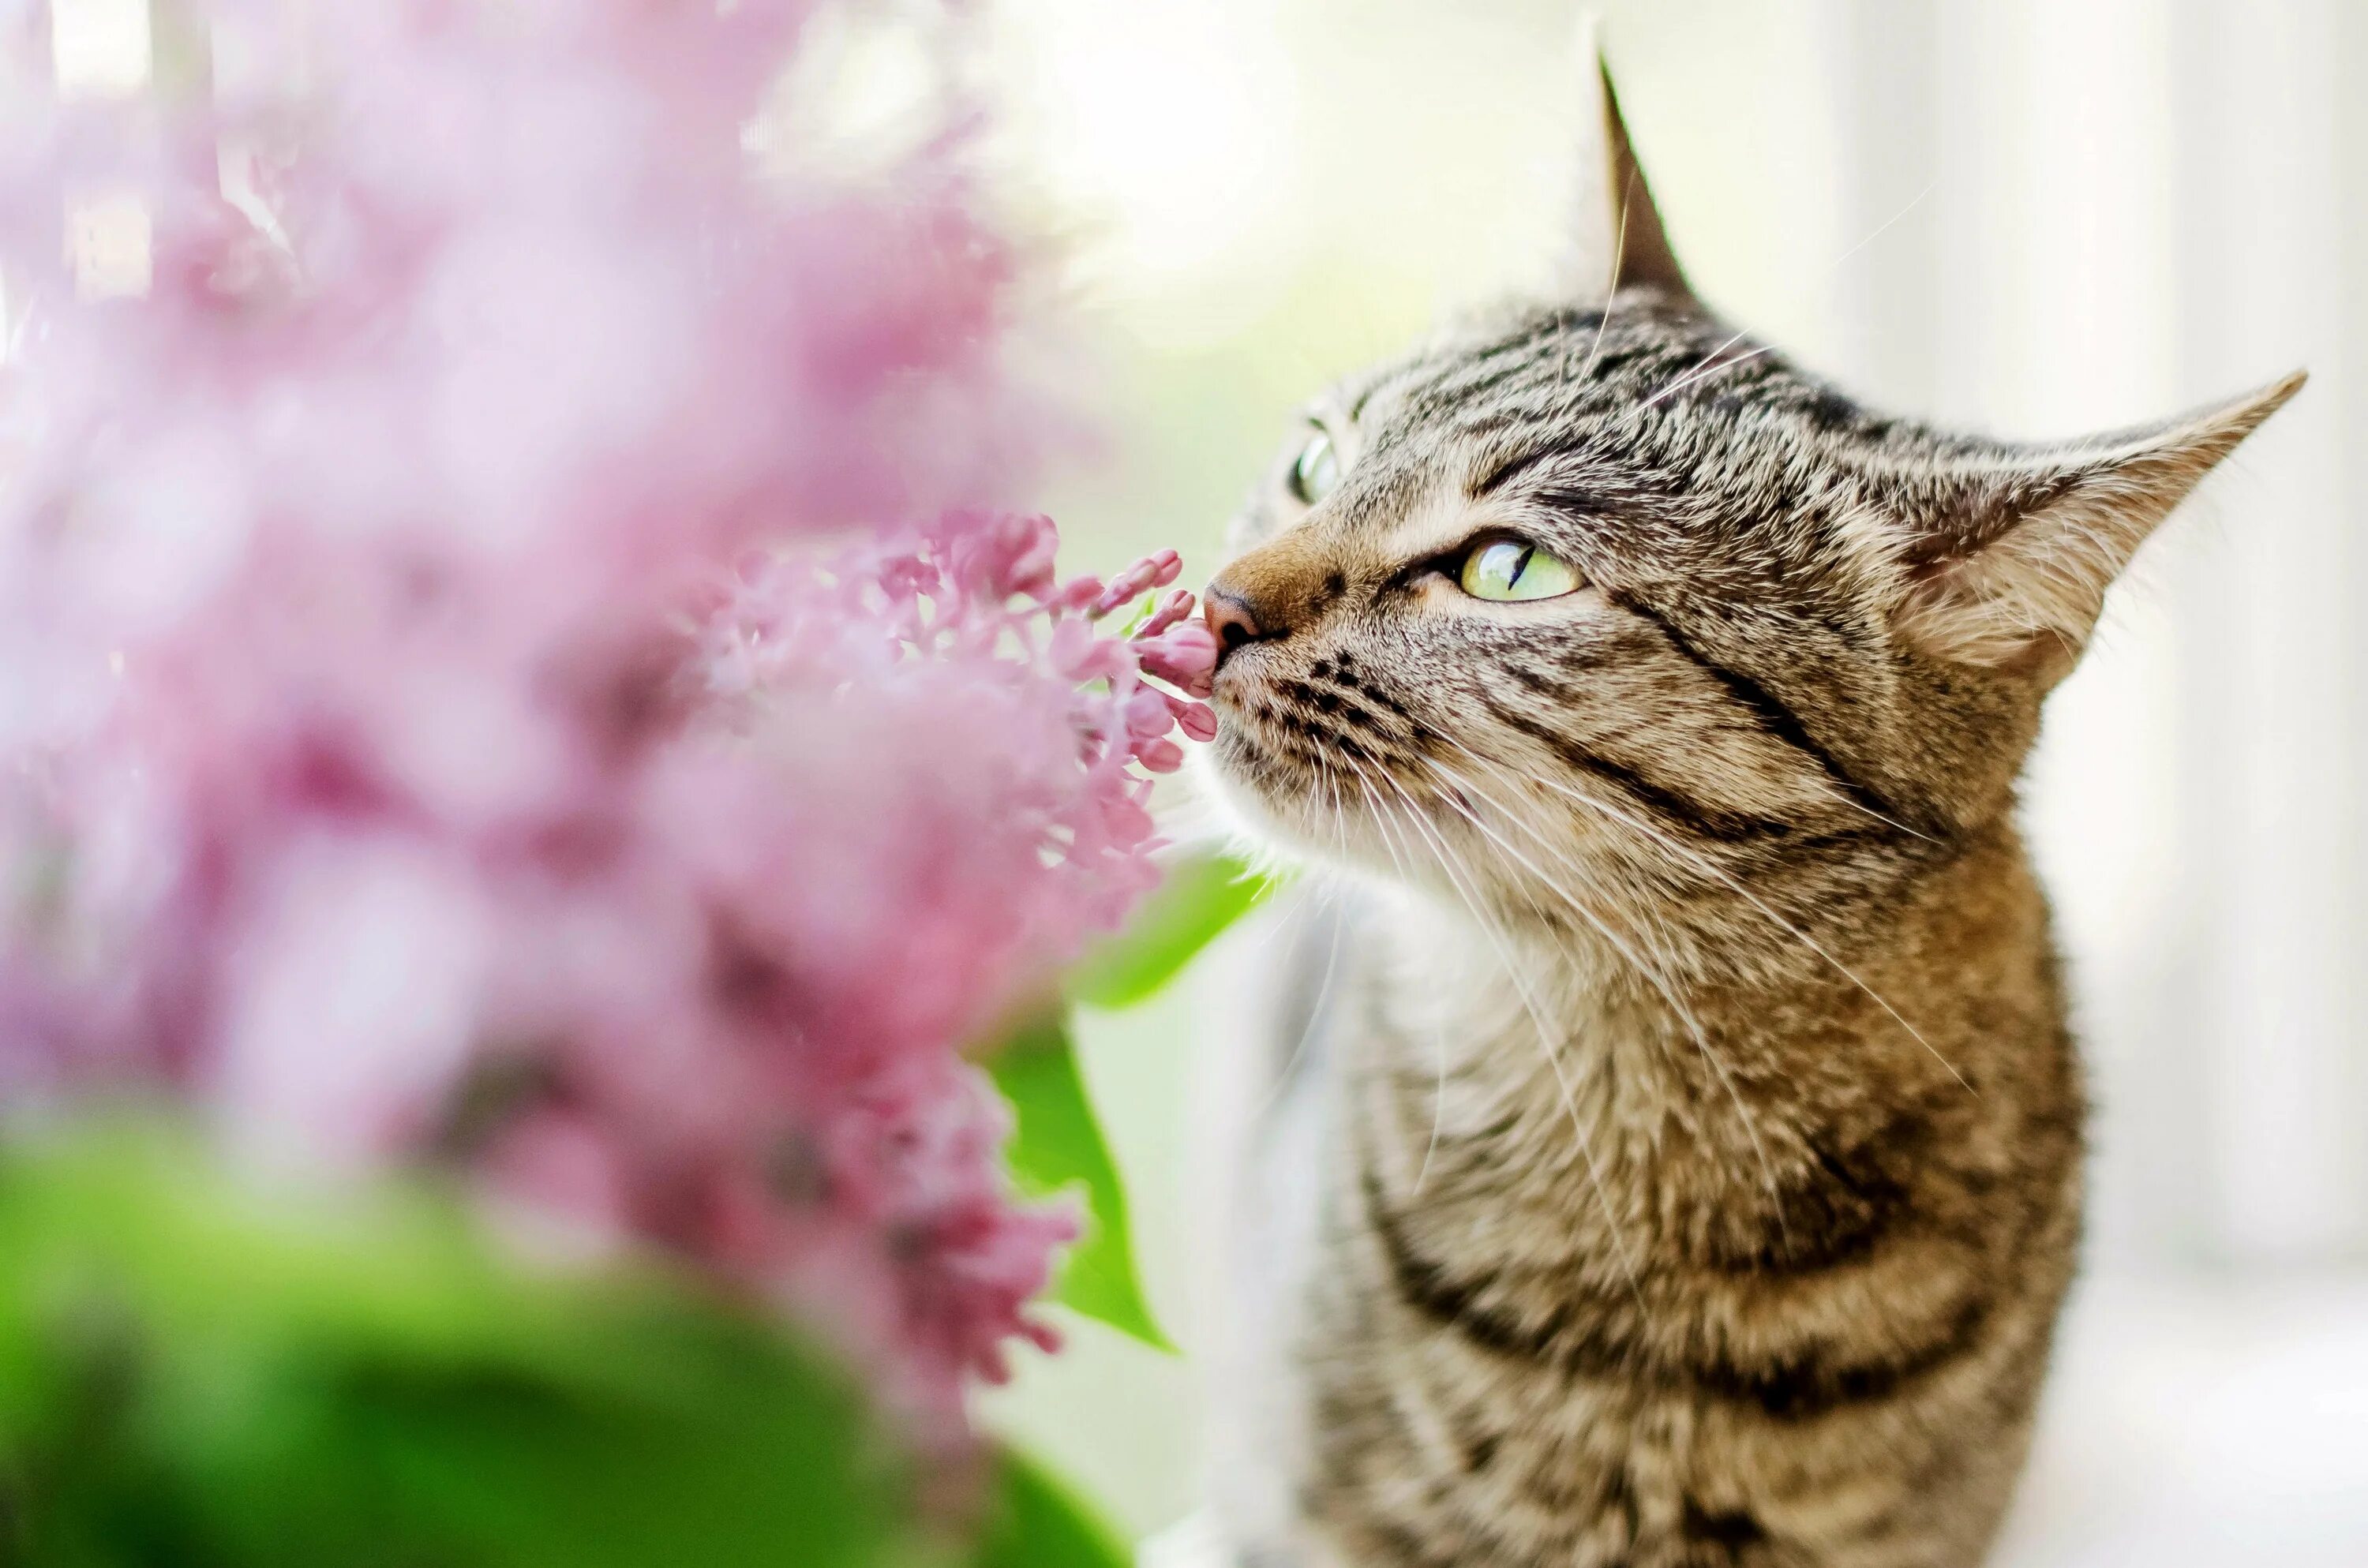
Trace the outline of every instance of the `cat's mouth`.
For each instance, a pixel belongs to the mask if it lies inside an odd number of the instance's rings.
[[[1224,780],[1271,824],[1318,847],[1338,848],[1352,819],[1371,814],[1360,803],[1383,811],[1410,809],[1419,790],[1422,725],[1413,713],[1349,654],[1325,655],[1304,665],[1283,660],[1282,650],[1252,646],[1231,652],[1218,673],[1213,699],[1221,719],[1212,757]]]

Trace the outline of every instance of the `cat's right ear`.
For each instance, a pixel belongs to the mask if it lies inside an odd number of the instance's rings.
[[[1601,47],[1600,22],[1591,11],[1581,17],[1575,63],[1575,106],[1579,131],[1578,170],[1560,282],[1563,294],[1590,309],[1601,305],[1621,287],[1649,284],[1687,299],[1692,295],[1668,242],[1666,229],[1635,155]]]
[[[2305,384],[2299,371],[2242,395],[2145,427],[2055,445],[1968,444],[1950,459],[1897,475],[1896,502],[1907,526],[1890,533],[1890,551],[1906,569],[1893,616],[1902,641],[1930,655],[1963,664],[2021,669],[2051,686],[2074,665],[2099,619],[2106,592],[2146,538],[2215,466]]]

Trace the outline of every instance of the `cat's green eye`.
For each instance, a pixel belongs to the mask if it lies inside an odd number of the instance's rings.
[[[1463,590],[1474,597],[1494,601],[1522,601],[1555,597],[1574,592],[1581,585],[1577,573],[1565,562],[1540,548],[1520,540],[1497,540],[1474,548],[1463,561],[1459,580]]]
[[[1295,460],[1290,475],[1290,486],[1297,500],[1311,506],[1319,502],[1337,486],[1340,474],[1338,454],[1328,435],[1319,431],[1313,435]]]

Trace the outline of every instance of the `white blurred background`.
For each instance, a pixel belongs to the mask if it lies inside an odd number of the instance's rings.
[[[2146,551],[2084,667],[2054,700],[2025,813],[2061,916],[2099,1099],[2092,1242],[2005,1562],[2021,1568],[2368,1565],[2368,846],[2358,825],[2368,780],[2367,543],[2356,520],[2368,315],[2347,283],[2368,270],[2368,7],[2344,0],[1642,0],[1603,7],[1625,107],[1681,257],[1708,301],[1879,405],[2009,435],[2064,436],[2149,418],[2308,366],[2313,382]],[[1398,346],[1440,312],[1541,276],[1559,210],[1572,7],[1560,0],[1001,0],[986,73],[1006,101],[1008,177],[1070,235],[1078,316],[1115,448],[1059,499],[1066,526],[1178,544],[1206,572],[1225,515],[1269,455],[1293,404],[1331,376]],[[1138,1528],[1156,1528],[1190,1506],[1198,1466],[1190,1372],[1084,1328],[1070,1357],[1033,1366],[996,1412],[1054,1451]],[[1136,1182],[1154,1292],[1188,1345],[1195,1326],[1188,1238],[1191,1056],[1258,935],[1247,933],[1154,1017],[1098,1026],[1089,1063]]]
[[[2093,1236],[2022,1504],[2000,1560],[2018,1568],[2368,1565],[2368,847],[2358,826],[2368,758],[2362,664],[2368,552],[2351,516],[2368,457],[2354,436],[2368,364],[2368,312],[2346,286],[2368,263],[2368,8],[2352,0],[1635,0],[1604,6],[1625,107],[1679,253],[1711,302],[1878,404],[2007,434],[2061,436],[2147,418],[2307,366],[2314,381],[2145,553],[2084,667],[2054,700],[2026,813],[2061,915],[2100,1100]],[[1567,0],[987,0],[962,62],[999,105],[991,153],[1016,214],[1064,246],[1076,401],[1102,415],[1107,449],[1063,476],[1053,501],[1082,558],[1171,542],[1211,569],[1224,520],[1308,392],[1455,307],[1543,275],[1571,140]],[[1031,1360],[989,1414],[1050,1452],[1138,1532],[1165,1527],[1195,1500],[1200,1397],[1189,1369],[1084,1325],[1065,1357]],[[1202,1028],[1268,932],[1243,931],[1176,995],[1136,1016],[1088,1021],[1087,1066],[1132,1176],[1149,1284],[1171,1330],[1193,1342],[1191,1086]],[[207,55],[169,0],[54,0],[52,38],[61,77],[87,93],[132,92]],[[849,145],[894,137],[930,53],[883,0],[808,85]],[[66,234],[89,294],[146,287],[146,222],[137,202],[73,192]]]

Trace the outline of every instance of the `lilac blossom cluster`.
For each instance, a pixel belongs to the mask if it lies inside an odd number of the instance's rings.
[[[804,6],[596,0],[338,0],[297,29],[261,0],[198,6],[241,79],[131,102],[60,101],[26,45],[37,6],[0,0],[0,265],[15,324],[0,400],[0,1096],[19,1119],[99,1096],[160,1099],[196,1116],[239,1159],[310,1178],[421,1165],[460,1171],[504,1209],[574,1236],[657,1247],[828,1327],[904,1402],[957,1431],[962,1380],[1000,1371],[1073,1220],[1014,1202],[998,1158],[1008,1114],[962,1050],[1043,990],[1087,937],[1115,924],[1152,878],[1148,781],[1214,727],[1201,703],[1215,652],[1166,551],[1110,581],[1057,581],[1045,519],[952,503],[1008,493],[1048,428],[998,355],[1010,263],[938,148],[868,187],[751,178],[742,134],[798,45]],[[149,260],[139,298],[97,299],[63,232],[91,191],[141,214]]]

